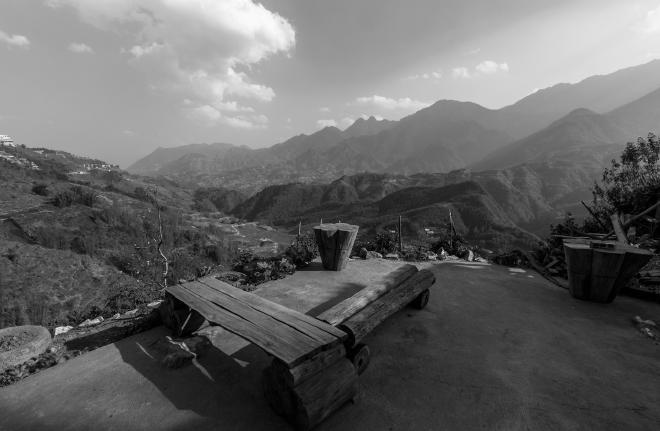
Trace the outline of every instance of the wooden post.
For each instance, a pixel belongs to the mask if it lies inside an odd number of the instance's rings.
[[[358,232],[358,226],[341,223],[334,224],[325,224],[314,227],[315,238],[322,261],[324,269],[339,271],[344,267],[349,257]]]
[[[403,252],[402,238],[402,219],[401,215],[399,215],[398,224],[398,233],[399,251],[402,252]]]
[[[302,222],[300,219],[298,229],[298,237],[300,237],[301,236],[301,232]]]
[[[454,233],[453,219],[451,209],[449,209],[449,213],[450,229],[450,246],[453,250],[453,231]]]

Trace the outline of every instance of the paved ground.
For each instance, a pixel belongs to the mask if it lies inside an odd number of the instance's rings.
[[[610,306],[573,300],[568,293],[530,272],[516,274],[503,267],[452,263],[434,266],[437,278],[428,307],[421,311],[407,309],[390,318],[366,339],[372,350],[372,363],[360,379],[362,393],[357,403],[346,406],[323,423],[317,430],[515,430],[519,429],[546,430],[660,430],[660,347],[637,332],[630,322],[634,315],[660,320],[660,304],[620,296]],[[67,362],[0,391],[0,430],[138,430],[230,429],[235,430],[286,430],[289,426],[269,409],[261,394],[260,373],[269,360],[260,350],[220,330],[212,336],[217,348],[192,365],[176,371],[161,368],[151,344],[167,333],[163,328],[157,328]],[[360,284],[338,278],[330,291],[307,285],[307,295],[288,288],[314,278],[314,274],[299,273],[296,277],[262,289],[261,293],[297,309],[326,308],[336,296],[347,295]],[[388,272],[392,264],[381,262],[372,274]],[[364,267],[353,266],[366,279]]]

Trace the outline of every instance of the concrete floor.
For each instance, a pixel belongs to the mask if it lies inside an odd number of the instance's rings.
[[[630,322],[635,315],[660,320],[660,304],[621,296],[613,304],[603,305],[574,300],[568,293],[531,272],[515,273],[504,267],[461,263],[443,263],[433,267],[437,280],[432,290],[430,302],[425,310],[406,309],[381,324],[366,340],[372,351],[371,365],[360,378],[361,395],[355,404],[349,404],[322,423],[317,430],[525,430],[660,430],[660,347],[639,333]],[[0,391],[0,430],[221,430],[286,430],[290,427],[270,410],[261,393],[260,374],[270,361],[259,349],[222,330],[211,331],[215,348],[192,365],[175,371],[161,367],[153,344],[168,333],[161,327],[97,350],[40,373]],[[348,273],[332,274],[310,270],[262,287],[257,293],[296,309],[321,311],[374,277],[383,275],[397,266],[393,262],[352,262]]]

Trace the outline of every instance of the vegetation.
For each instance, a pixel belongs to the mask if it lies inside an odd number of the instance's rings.
[[[613,214],[632,215],[638,214],[660,201],[660,143],[656,134],[650,133],[646,138],[639,138],[634,142],[627,143],[618,160],[612,160],[609,168],[604,168],[601,184],[596,183],[592,190],[593,199],[589,208],[592,214],[579,223],[571,213],[567,214],[563,222],[550,227],[551,234],[544,243],[540,243],[534,251],[534,258],[545,266],[556,260],[556,275],[567,277],[562,246],[562,236],[580,236],[609,233],[611,228],[610,216]],[[629,225],[635,228],[636,242],[654,249],[658,248],[658,243],[655,239],[658,233],[657,222],[654,217],[647,219],[641,218]]]

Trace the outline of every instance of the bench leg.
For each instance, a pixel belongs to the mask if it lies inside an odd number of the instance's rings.
[[[316,426],[325,418],[351,400],[357,395],[357,375],[356,370],[352,363],[347,358],[342,358],[296,386],[290,386],[280,367],[271,366],[264,370],[263,377],[264,394],[272,408],[279,414],[285,417],[297,430],[308,430]]]

